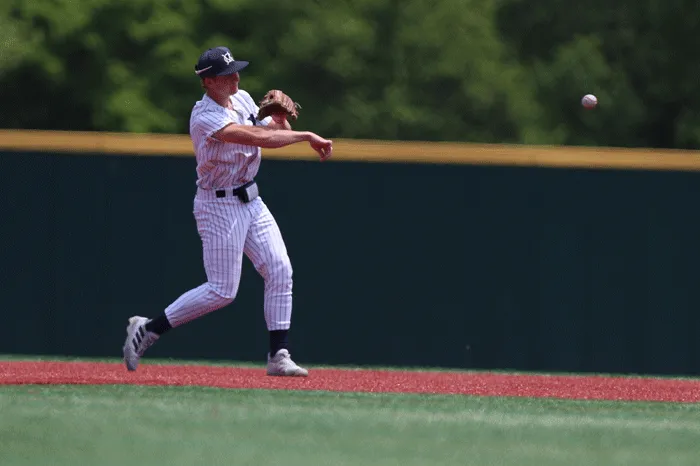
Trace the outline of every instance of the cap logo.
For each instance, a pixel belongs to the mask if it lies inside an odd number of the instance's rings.
[[[234,59],[231,55],[230,52],[227,52],[222,55],[222,57],[227,65],[234,61]]]

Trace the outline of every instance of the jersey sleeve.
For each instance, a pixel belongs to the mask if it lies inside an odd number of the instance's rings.
[[[230,116],[228,116],[226,112],[220,112],[212,110],[207,110],[198,114],[195,119],[194,126],[199,131],[207,138],[211,138],[214,133],[229,125],[234,123]]]

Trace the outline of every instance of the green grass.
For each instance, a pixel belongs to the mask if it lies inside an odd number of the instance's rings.
[[[238,390],[188,387],[89,386],[0,386],[0,465],[257,465],[511,465],[536,466],[557,465],[697,465],[700,460],[700,404],[592,402],[561,400],[475,397]]]

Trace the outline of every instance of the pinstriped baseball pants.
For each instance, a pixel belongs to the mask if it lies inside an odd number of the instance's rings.
[[[203,249],[203,260],[208,282],[185,293],[166,308],[165,313],[172,327],[181,325],[227,305],[233,301],[238,291],[244,254],[248,257],[264,280],[264,314],[268,330],[285,330],[290,328],[292,308],[292,268],[280,230],[271,213],[260,197],[246,203],[229,195],[223,198],[216,198],[213,191],[198,190],[194,203],[194,213]]]

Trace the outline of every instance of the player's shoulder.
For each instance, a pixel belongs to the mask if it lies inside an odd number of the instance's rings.
[[[199,118],[205,115],[222,114],[226,114],[223,108],[205,95],[202,99],[196,102],[192,108],[191,117],[193,119]]]
[[[249,100],[252,100],[252,98],[249,92],[239,88],[236,94],[236,95]]]
[[[205,94],[202,98],[195,103],[192,109],[193,113],[197,112],[199,113],[207,111],[218,111],[223,108],[218,105],[210,98]]]
[[[202,131],[206,132],[215,127],[220,127],[231,119],[222,107],[205,95],[202,99],[194,104],[190,117],[190,134],[195,134]]]
[[[244,103],[250,106],[250,105],[255,106],[255,102],[251,96],[248,92],[244,90],[239,88],[239,89],[234,96],[234,99]]]

